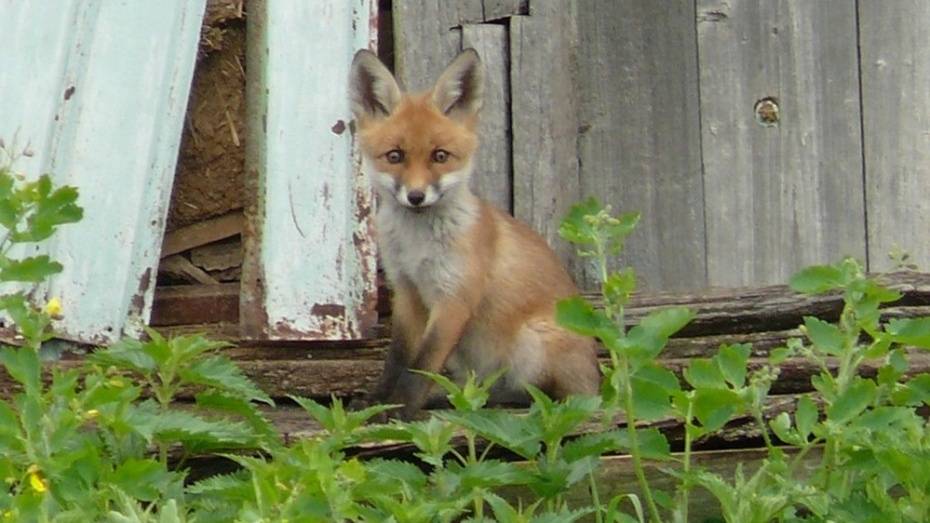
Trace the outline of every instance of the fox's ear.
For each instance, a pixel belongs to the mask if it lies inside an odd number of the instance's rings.
[[[440,110],[451,117],[468,117],[476,115],[482,106],[484,89],[484,70],[478,53],[473,49],[469,48],[460,53],[450,64],[440,76],[432,92],[432,100]]]
[[[367,50],[363,49],[356,52],[351,67],[349,81],[349,89],[351,108],[357,119],[388,116],[401,99],[401,91],[394,77],[378,58],[375,54]]]

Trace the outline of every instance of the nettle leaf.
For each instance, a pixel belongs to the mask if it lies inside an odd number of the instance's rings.
[[[18,348],[6,347],[0,349],[0,363],[4,366],[11,377],[24,386],[24,388],[27,394],[38,393],[40,388],[41,372],[41,364],[37,352],[31,348]]]
[[[924,403],[930,406],[930,374],[926,373],[922,373],[915,376],[906,383],[908,394],[909,403]]]
[[[540,441],[543,436],[538,420],[514,415],[503,410],[493,409],[472,412],[460,411],[446,411],[437,413],[436,416],[463,427],[498,445],[508,449],[527,459],[532,459],[538,454],[541,447]]]
[[[683,375],[687,382],[696,389],[702,388],[709,389],[727,389],[726,381],[724,375],[719,367],[712,360],[704,358],[695,358],[690,361],[688,367],[684,369]]]
[[[742,387],[745,383],[745,379],[747,372],[747,364],[751,351],[751,345],[747,344],[734,344],[732,345],[722,345],[714,359],[724,378],[734,387]]]
[[[828,417],[832,420],[838,423],[843,423],[849,421],[863,411],[874,401],[877,387],[873,381],[860,378],[856,378],[848,387],[845,391],[836,398],[827,410]]]
[[[894,342],[910,346],[926,349],[930,349],[930,317],[923,318],[903,319],[894,319],[888,322],[886,330],[891,335]]]
[[[801,437],[806,440],[813,430],[818,420],[818,409],[812,400],[807,396],[803,396],[798,402],[795,413],[795,424]]]
[[[145,375],[155,371],[157,367],[155,360],[148,354],[142,350],[142,342],[132,339],[125,339],[117,342],[109,347],[98,350],[88,355],[87,360],[90,364],[95,364],[104,367],[113,366],[122,370],[131,370]]]
[[[798,446],[803,445],[804,441],[795,430],[792,430],[790,417],[787,412],[783,412],[770,421],[769,425],[777,437],[782,441],[786,443]]]
[[[834,290],[840,289],[847,283],[844,271],[840,267],[832,265],[819,265],[805,268],[791,277],[789,283],[790,288],[797,292],[807,294],[819,294]]]
[[[222,393],[213,392],[209,393],[200,393],[195,396],[196,405],[209,409],[235,414],[243,418],[257,434],[271,442],[275,441],[278,436],[276,429],[258,408],[255,404],[244,398],[238,396]]]
[[[446,467],[447,471],[457,477],[460,489],[464,491],[470,491],[477,488],[494,488],[509,485],[522,485],[528,483],[532,477],[529,471],[510,462],[489,459],[481,462],[464,464],[453,462]]]
[[[637,429],[637,440],[641,456],[646,459],[657,460],[668,460],[671,456],[671,452],[669,443],[666,437],[656,428],[649,428],[645,429]]]
[[[35,282],[39,282],[43,281],[52,275],[61,272],[64,267],[59,263],[51,260],[49,256],[45,255],[24,258],[20,260],[9,260],[5,267],[0,271],[0,281]]]
[[[562,449],[562,456],[569,462],[589,456],[600,456],[606,453],[629,449],[629,442],[627,432],[614,429],[609,431],[585,434],[563,444]]]
[[[712,432],[720,429],[737,413],[743,410],[743,402],[738,394],[728,389],[708,388],[699,388],[694,390],[694,414],[706,431]]]
[[[804,322],[808,337],[815,346],[818,349],[829,355],[839,355],[843,354],[845,342],[844,337],[838,327],[814,317],[806,316]]]
[[[242,373],[241,369],[226,356],[212,356],[181,367],[178,371],[180,378],[188,383],[208,386],[222,391],[241,396],[250,401],[259,401],[273,406],[271,398],[254,383]]]
[[[133,498],[143,501],[154,501],[160,498],[162,493],[175,478],[174,474],[168,471],[164,465],[157,461],[150,459],[141,459],[131,458],[121,462],[108,478],[111,483]]]

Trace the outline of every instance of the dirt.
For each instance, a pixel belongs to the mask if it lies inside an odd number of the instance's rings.
[[[207,7],[187,113],[167,224],[168,231],[243,207],[243,191],[245,119],[245,43],[246,37],[245,14],[242,0],[210,0]]]

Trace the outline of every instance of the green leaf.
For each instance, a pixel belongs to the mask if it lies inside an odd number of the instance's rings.
[[[639,324],[631,329],[624,340],[624,344],[637,364],[653,359],[660,353],[667,343],[669,337],[676,333],[688,324],[694,316],[693,312],[684,307],[674,307],[652,312],[642,319]]]
[[[667,415],[671,407],[670,394],[680,389],[677,377],[670,371],[656,365],[647,365],[639,368],[631,378],[631,384],[633,391],[633,401],[636,420],[646,421],[657,420]]]
[[[559,235],[568,242],[578,245],[589,245],[594,243],[597,237],[597,233],[591,223],[586,220],[586,216],[592,216],[597,214],[602,208],[601,204],[593,197],[587,199],[572,206],[568,213],[562,221],[559,227]]]
[[[696,358],[689,361],[689,367],[684,369],[683,375],[687,382],[692,385],[695,389],[701,388],[708,389],[727,389],[725,378],[719,366],[715,364],[712,360],[704,358]]]
[[[842,288],[846,283],[844,272],[840,267],[828,265],[821,265],[808,267],[802,270],[791,277],[789,284],[792,289],[797,292],[807,294],[819,294]]]
[[[628,433],[615,429],[603,432],[585,434],[571,440],[563,444],[562,451],[562,456],[569,462],[590,456],[600,456],[606,453],[629,449]]]
[[[633,268],[628,268],[618,272],[611,273],[602,285],[602,292],[607,302],[616,305],[626,305],[636,286],[636,276]]]
[[[843,354],[845,341],[843,336],[838,327],[814,317],[806,316],[804,320],[805,327],[807,331],[807,335],[816,348],[827,354],[837,356]]]
[[[876,386],[874,382],[866,379],[856,378],[841,395],[840,394],[827,410],[828,417],[835,422],[840,423],[844,423],[850,420],[856,416],[869,406],[874,400],[876,393]]]
[[[243,418],[252,429],[257,437],[261,437],[269,444],[277,442],[278,432],[254,403],[242,397],[218,392],[200,393],[195,396],[196,404],[202,407],[222,412],[235,414]]]
[[[700,388],[695,390],[693,411],[695,416],[708,433],[721,429],[737,412],[743,410],[742,400],[738,394],[728,389]]]
[[[173,479],[173,474],[166,469],[164,465],[152,459],[141,459],[131,458],[119,464],[109,477],[109,481],[130,496],[141,501],[154,501],[160,498],[167,486]]]
[[[248,378],[244,375],[239,367],[228,358],[224,356],[212,356],[180,367],[179,375],[186,383],[204,385],[234,395],[238,395],[250,401],[259,401],[273,406],[271,398]]]
[[[496,444],[512,451],[526,459],[533,459],[539,452],[541,446],[540,441],[543,436],[538,420],[525,417],[521,417],[505,411],[492,409],[471,412],[461,411],[445,411],[437,413],[436,416],[473,431],[482,437]]]
[[[18,348],[6,347],[0,349],[0,361],[12,378],[23,385],[27,394],[36,394],[40,391],[41,369],[41,363],[35,350],[30,348]]]
[[[790,357],[792,353],[791,349],[784,347],[780,347],[772,350],[771,351],[768,358],[768,362],[773,365],[778,365],[782,363]]]
[[[796,431],[792,430],[790,417],[787,412],[782,412],[769,422],[769,425],[777,437],[783,442],[794,445],[802,445],[803,441],[799,436]]]
[[[559,301],[556,306],[556,321],[560,325],[582,335],[602,338],[617,338],[617,328],[603,312],[595,309],[588,301],[579,296],[575,296]]]
[[[642,457],[646,459],[657,460],[665,460],[670,459],[671,455],[670,446],[666,437],[656,428],[648,428],[646,429],[637,429],[637,438],[640,452]]]
[[[41,256],[29,257],[19,260],[9,260],[7,265],[0,272],[0,281],[35,282],[39,282],[43,281],[52,275],[60,272],[63,268],[61,264],[51,260],[49,256],[45,255],[39,255]]]
[[[751,345],[747,344],[735,344],[731,345],[722,345],[714,359],[723,376],[729,383],[735,387],[742,387],[745,383],[745,379],[747,372],[747,364],[751,351]]]
[[[157,365],[154,359],[142,349],[142,344],[139,340],[124,339],[106,348],[98,350],[88,355],[87,360],[90,364],[95,364],[104,367],[113,366],[121,370],[131,370],[146,375],[156,370]]]
[[[65,186],[49,193],[51,181],[47,176],[43,175],[39,181],[39,196],[36,202],[35,212],[27,219],[27,230],[22,234],[14,235],[13,241],[22,242],[35,242],[40,241],[51,236],[57,226],[64,224],[78,222],[83,218],[83,209],[77,205],[78,191],[73,187]]]
[[[807,396],[803,396],[798,402],[795,414],[795,424],[801,437],[807,440],[818,420],[818,411],[813,401]]]
[[[894,342],[910,346],[926,349],[930,349],[930,317],[922,317],[924,318],[894,319],[888,322],[886,330],[891,335]]]

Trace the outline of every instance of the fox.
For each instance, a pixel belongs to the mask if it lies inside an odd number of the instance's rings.
[[[431,399],[431,380],[414,370],[439,373],[445,370],[454,381],[463,382],[471,372],[480,379],[499,372],[504,374],[492,385],[489,403],[528,404],[526,385],[531,384],[557,400],[570,395],[595,395],[601,382],[595,340],[569,331],[555,321],[556,303],[579,292],[570,275],[545,240],[531,228],[473,193],[469,185],[479,144],[478,119],[483,103],[485,73],[479,55],[473,48],[462,51],[439,76],[431,90],[419,93],[405,93],[394,76],[372,51],[358,50],[350,66],[349,93],[362,163],[376,193],[378,205],[374,226],[381,263],[392,295],[391,339],[381,376],[362,404],[379,402],[404,405],[390,416],[412,419]]]

